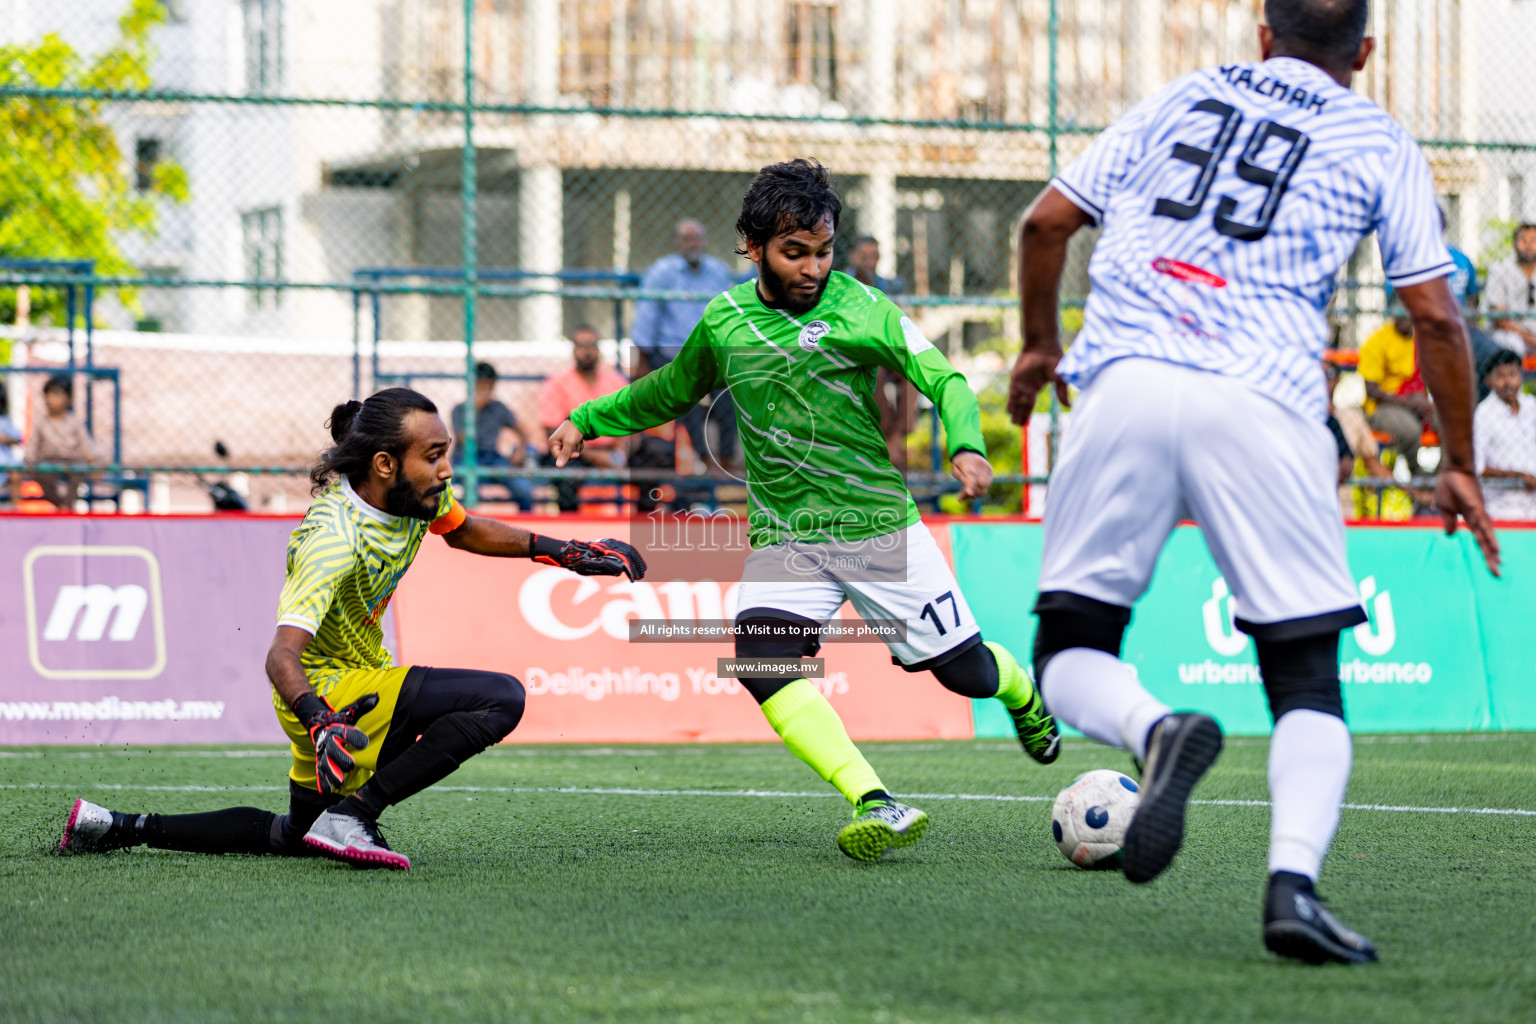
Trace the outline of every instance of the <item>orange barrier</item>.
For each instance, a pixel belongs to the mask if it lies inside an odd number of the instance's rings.
[[[1436,432],[1426,428],[1421,434],[1420,443],[1424,447],[1435,447],[1439,445],[1440,441]],[[1372,438],[1381,446],[1388,447],[1392,446],[1392,435],[1387,432],[1378,430],[1372,432]]]
[[[729,617],[736,580],[697,582],[652,578],[636,583],[604,577],[578,577],[566,571],[520,559],[488,559],[427,542],[394,597],[402,663],[491,669],[508,672],[522,680],[529,693],[526,715],[514,735],[516,742],[646,742],[759,741],[777,739],[750,695],[735,680],[716,676],[717,659],[734,655],[731,643],[630,643],[627,620],[637,618],[688,621]],[[929,672],[909,673],[893,665],[884,643],[835,643],[823,647],[828,676],[815,682],[829,698],[855,739],[960,739],[975,735],[969,701],[941,688]],[[581,539],[628,536],[628,520],[507,520],[515,525]],[[948,528],[929,527],[948,559]],[[856,622],[858,616],[845,604],[839,615]]]
[[[1331,349],[1324,352],[1323,360],[1343,369],[1353,369],[1357,367],[1359,358],[1358,350],[1346,350]],[[1523,364],[1524,371],[1529,373],[1536,372],[1536,354],[1524,357]]]

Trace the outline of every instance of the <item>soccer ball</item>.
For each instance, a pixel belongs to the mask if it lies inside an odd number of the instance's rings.
[[[1124,835],[1139,804],[1139,787],[1131,778],[1113,770],[1093,770],[1079,776],[1057,795],[1053,806],[1051,828],[1054,840],[1064,856],[1080,868],[1119,868]]]

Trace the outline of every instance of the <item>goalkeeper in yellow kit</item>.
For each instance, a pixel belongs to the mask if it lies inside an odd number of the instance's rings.
[[[247,807],[184,815],[126,814],[76,800],[59,846],[66,851],[98,852],[138,845],[193,852],[226,853],[324,854],[360,866],[409,868],[409,859],[390,848],[377,830],[380,812],[446,777],[466,759],[505,738],[523,714],[524,690],[518,679],[500,672],[395,666],[384,647],[380,618],[427,532],[442,535],[451,546],[488,556],[529,557],[583,574],[643,576],[646,567],[636,550],[622,541],[562,542],[464,512],[449,490],[451,437],[429,398],[409,389],[393,388],[335,407],[329,424],[335,444],[321,455],[311,475],[320,494],[290,539],[277,630],[265,661],[278,719],[292,743],[288,814]]]

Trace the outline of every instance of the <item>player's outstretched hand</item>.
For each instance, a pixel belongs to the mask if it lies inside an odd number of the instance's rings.
[[[556,467],[564,467],[570,459],[580,454],[583,449],[585,441],[582,433],[568,418],[549,436],[549,452],[554,458]]]
[[[956,453],[951,461],[951,473],[963,486],[958,498],[963,502],[969,502],[984,496],[990,488],[993,477],[993,471],[987,459],[976,452],[967,450]]]
[[[355,726],[358,720],[379,704],[379,696],[373,692],[338,710],[332,709],[328,701],[318,695],[308,694],[295,705],[294,711],[309,732],[315,750],[317,787],[322,794],[329,794],[340,790],[356,763],[351,752],[365,748],[370,744],[367,734]]]
[[[581,575],[626,575],[632,582],[644,578],[646,565],[638,550],[628,543],[614,539],[602,539],[591,542],[570,540],[563,543],[556,553],[535,553],[535,561],[562,567]]]
[[[1061,351],[1023,350],[1016,361],[1011,374],[1007,409],[1012,420],[1018,426],[1026,426],[1040,392],[1049,385],[1054,385],[1062,408],[1070,408],[1070,397],[1067,385],[1056,373],[1056,367],[1061,357]]]
[[[1477,477],[1468,471],[1451,468],[1442,468],[1436,486],[1436,503],[1441,513],[1446,534],[1451,536],[1456,531],[1458,515],[1464,521],[1475,539],[1493,576],[1500,576],[1501,557],[1498,542],[1485,508],[1480,486]]]

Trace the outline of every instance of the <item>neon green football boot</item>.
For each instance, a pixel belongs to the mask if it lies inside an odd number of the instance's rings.
[[[854,810],[854,820],[838,833],[837,843],[841,851],[852,859],[869,862],[878,861],[887,849],[900,848],[914,844],[922,838],[928,824],[926,812],[891,800],[876,799],[860,803]]]
[[[997,662],[1000,676],[999,697],[1007,706],[1019,739],[1026,753],[1039,764],[1051,764],[1059,755],[1060,737],[1055,719],[1046,712],[1041,695],[1032,675],[1001,645],[987,641],[986,646],[991,649]]]

